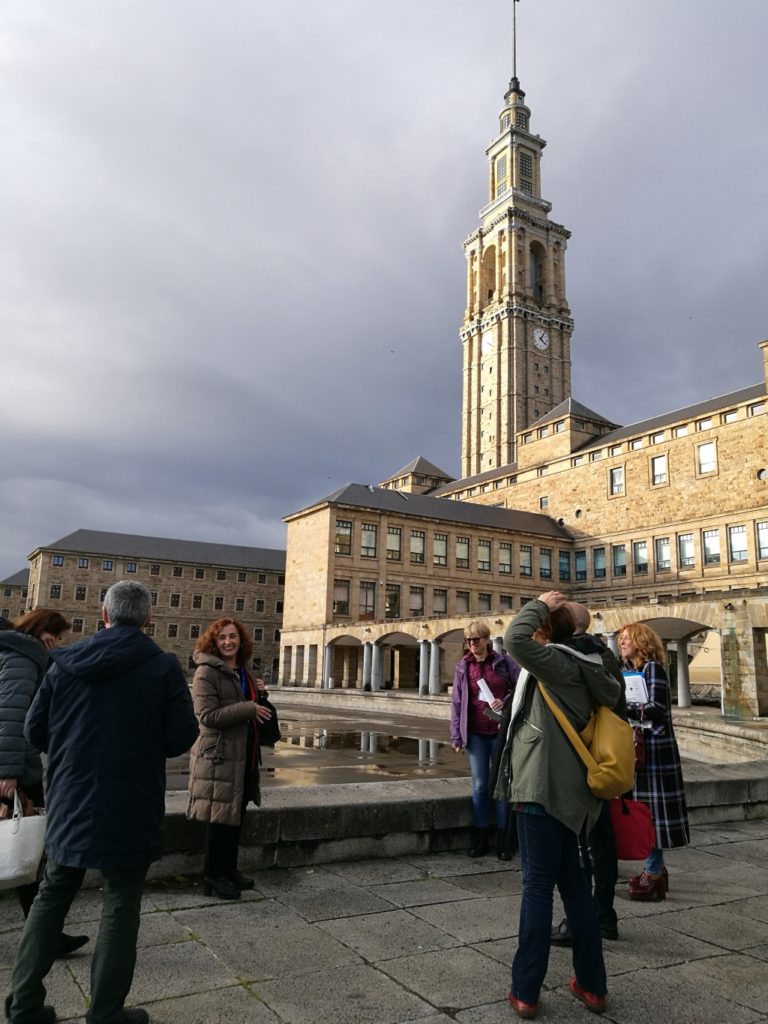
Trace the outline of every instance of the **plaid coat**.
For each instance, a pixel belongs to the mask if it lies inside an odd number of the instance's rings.
[[[648,690],[649,702],[643,706],[632,704],[628,705],[630,724],[636,724],[640,717],[653,723],[652,728],[644,730],[645,736],[646,760],[645,767],[636,771],[633,797],[649,806],[654,820],[657,848],[667,849],[685,846],[690,842],[688,820],[679,752],[673,729],[671,710],[670,687],[663,667],[658,663],[648,661],[641,669]]]

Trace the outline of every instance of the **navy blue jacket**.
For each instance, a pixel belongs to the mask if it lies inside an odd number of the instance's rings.
[[[165,759],[184,753],[197,738],[198,730],[189,689],[176,656],[165,653],[137,627],[113,626],[70,646],[51,651],[52,663],[26,717],[25,735],[40,750],[48,753],[46,849],[55,862],[67,866],[110,870],[140,868],[161,857],[165,803]]]

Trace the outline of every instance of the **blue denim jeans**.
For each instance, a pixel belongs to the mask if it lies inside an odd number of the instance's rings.
[[[489,777],[498,735],[487,735],[470,732],[467,739],[466,750],[470,766],[472,781],[472,800],[474,824],[478,828],[488,828],[490,824],[490,813],[491,795],[489,791]],[[506,800],[496,800],[496,828],[506,829],[508,809]]]
[[[653,848],[650,852],[645,863],[645,871],[656,876],[660,874],[664,865],[663,852],[661,848]]]
[[[605,996],[607,989],[600,931],[597,916],[585,873],[580,862],[577,836],[549,814],[518,812],[517,823],[523,883],[517,950],[513,959],[511,992],[516,998],[536,1005],[547,972],[551,938],[554,888],[556,884],[562,898],[572,938],[572,955],[574,971],[578,984],[584,989],[598,996]]]

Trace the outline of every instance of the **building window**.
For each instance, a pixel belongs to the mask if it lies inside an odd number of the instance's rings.
[[[147,635],[151,637],[155,635],[155,623],[151,622],[144,626],[144,630]],[[195,667],[193,665],[189,667]]]
[[[492,541],[485,539],[479,539],[477,543],[477,570],[487,572],[491,571],[491,551]]]
[[[64,557],[60,555],[53,555],[51,561],[53,566],[59,566],[59,567],[64,565]]]
[[[621,577],[626,576],[627,569],[626,548],[624,544],[612,545],[612,572],[614,577]]]
[[[498,572],[501,574],[512,574],[512,544],[508,542],[501,542],[498,547]]]
[[[267,577],[265,573],[258,573],[257,576],[256,581],[258,585],[265,585],[267,581]]]
[[[352,522],[348,520],[340,520],[336,519],[335,542],[335,553],[343,555],[351,555],[352,549]]]
[[[362,620],[371,620],[375,617],[376,593],[376,583],[372,581],[362,581],[359,587],[359,618]]]
[[[137,562],[126,562],[126,573],[137,573]]]
[[[177,565],[172,567],[172,576],[175,578],[181,578],[183,575],[183,567]]]
[[[528,115],[524,110],[518,109],[515,112],[515,124],[517,128],[527,131],[528,129]]]
[[[520,544],[520,575],[528,577],[532,576],[532,546]]]
[[[609,474],[610,482],[610,495],[620,495],[624,493],[624,467],[622,466],[610,468]]]
[[[150,575],[160,575],[160,564],[150,564]]]
[[[584,463],[584,456],[575,456],[571,459],[571,463],[573,467],[578,467]]]
[[[695,566],[695,552],[694,547],[693,534],[690,533],[686,534],[682,534],[678,536],[678,563],[681,568],[689,568]]]
[[[255,627],[253,630],[253,637],[254,641],[261,642],[263,641],[263,627]]]
[[[178,634],[178,624],[174,623],[168,624],[168,629],[167,634],[169,638],[176,638]]]
[[[216,581],[222,581],[226,580],[226,570],[218,569],[216,572]]]
[[[490,593],[478,593],[478,612],[482,614],[487,613],[491,611],[492,603],[491,605],[492,598]]]
[[[665,436],[663,431],[654,433],[650,437],[650,443],[654,445],[664,442]]]
[[[151,601],[151,606],[156,608],[158,601],[158,592],[154,591],[150,591]]]
[[[237,581],[240,582],[246,582],[247,576],[246,572],[240,570],[237,574]]]
[[[552,549],[548,548],[541,548],[539,557],[540,577],[544,579],[550,579],[552,574]]]
[[[643,442],[641,438],[631,440],[629,447],[631,451],[640,450],[643,446]]]
[[[697,470],[699,474],[704,474],[714,472],[717,468],[717,464],[716,447],[714,442],[707,442],[697,446]]]
[[[438,615],[442,615],[447,613],[447,589],[435,588],[433,591],[433,614]]]
[[[273,641],[277,643],[280,641],[281,633],[280,629],[276,628],[274,631],[273,636]]]
[[[544,467],[539,467],[537,471],[537,474],[539,478],[543,477],[546,475],[547,471],[547,467],[546,466]]]
[[[175,592],[170,594],[170,607],[175,608],[180,607],[180,593]]]
[[[205,579],[205,569],[201,567],[195,567],[194,578],[197,580],[201,580]]]
[[[62,589],[61,584],[52,584],[50,587],[49,595],[51,599],[60,599]]]
[[[468,591],[458,590],[456,592],[456,615],[465,614],[469,612],[469,603],[470,595]]]
[[[760,415],[764,413],[766,408],[765,402],[759,402],[748,407],[748,412],[749,416],[753,416]]]
[[[86,587],[81,585],[75,586],[75,600],[80,601],[86,601]]]
[[[284,606],[284,600],[277,600],[275,603],[275,615],[283,614]]]
[[[457,537],[456,542],[456,549],[455,553],[456,563],[456,568],[469,568],[470,548],[470,540],[466,537]]]
[[[424,564],[425,558],[425,532],[422,530],[412,530],[410,537],[410,561],[414,564]]]
[[[659,485],[667,483],[668,476],[667,471],[667,454],[656,456],[651,458],[651,479],[653,485]]]
[[[718,529],[703,530],[703,543],[704,565],[719,565],[721,560],[720,553],[720,533]]]
[[[411,616],[422,616],[424,613],[424,588],[421,586],[410,586],[410,603],[409,607]]]
[[[82,634],[84,626],[84,620],[81,618],[73,618],[72,623],[72,633]]]
[[[387,584],[385,595],[385,617],[388,619],[396,619],[400,617],[400,584]]]
[[[501,594],[499,598],[499,606],[501,611],[505,612],[509,612],[513,610],[513,596],[510,594]]]
[[[533,432],[528,432],[524,434],[522,439],[524,444],[530,443],[533,439]]]
[[[643,575],[648,573],[648,546],[646,541],[639,541],[633,543],[633,559],[634,573],[637,575]]]
[[[223,610],[224,606],[224,597],[220,595],[214,597],[214,610]]]
[[[333,601],[332,608],[333,614],[342,615],[349,615],[350,580],[344,579],[334,579]]]
[[[262,599],[257,599],[255,603],[255,611],[258,613],[264,613],[265,609],[265,601]]]
[[[561,550],[559,552],[559,579],[562,581],[566,581],[571,579],[571,563],[570,552]]]
[[[712,420],[710,416],[701,420],[697,421],[696,425],[696,429],[699,431],[710,429],[712,426]]]
[[[190,639],[198,639],[200,636],[200,626],[196,624],[190,625],[190,631],[189,633]]]
[[[192,609],[202,609],[203,603],[203,599],[201,594],[194,594],[192,598]]]
[[[548,496],[541,496],[539,499],[540,510],[546,510],[548,507]]]
[[[768,558],[768,521],[764,521],[756,523],[756,538],[757,556],[760,560]]]
[[[669,571],[671,568],[671,552],[670,541],[668,537],[664,537],[655,539],[655,565],[656,571]]]
[[[113,571],[113,560],[107,559],[102,560],[102,571]]]
[[[435,533],[433,543],[433,564],[436,566],[447,566],[448,556],[448,535],[443,533]]]
[[[394,561],[401,561],[402,530],[398,527],[387,527],[387,543],[386,554],[387,560]]]
[[[590,461],[595,462],[602,460],[604,454],[603,450],[598,450],[590,453]]]
[[[105,627],[105,623],[103,619],[99,618],[97,621],[97,625],[96,627],[97,631],[102,631]]]
[[[620,455],[622,452],[622,445],[620,444],[618,445],[614,445],[609,448],[609,452],[610,456],[614,457]]]
[[[678,438],[688,435],[688,424],[675,427],[673,431],[673,437]]]
[[[726,424],[731,423],[736,421],[738,417],[738,413],[737,410],[731,410],[721,414],[721,423]]]
[[[89,568],[89,557],[80,557],[78,560],[78,568],[85,569]]]
[[[363,522],[361,530],[361,542],[360,553],[362,557],[376,557],[377,551],[377,525]]]
[[[284,586],[285,584],[285,575],[283,574],[278,574],[277,579],[277,585],[280,586]]]
[[[241,597],[235,599],[235,611],[241,612],[244,611],[245,605],[245,599]]]
[[[507,154],[503,153],[495,160],[494,167],[494,197],[497,198],[505,193],[508,188],[508,161]]]
[[[593,549],[593,574],[594,578],[605,578],[606,574],[606,552],[605,547],[598,547]]]
[[[587,579],[587,558],[585,550],[580,550],[575,552],[574,556],[575,562],[575,577],[576,581],[583,581]]]
[[[728,528],[729,562],[742,562],[748,560],[746,525],[729,526]]]
[[[100,588],[100,593],[99,598],[100,602],[103,602],[106,596],[107,592],[109,588],[107,587],[104,587]]]

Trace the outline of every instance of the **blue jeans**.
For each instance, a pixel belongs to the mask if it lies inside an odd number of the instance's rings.
[[[554,888],[556,884],[562,898],[572,938],[572,955],[574,971],[578,984],[584,989],[598,996],[605,996],[607,988],[599,924],[584,870],[579,860],[578,837],[550,815],[521,812],[516,814],[523,881],[523,890],[517,948],[512,965],[512,995],[526,1003],[536,1004],[547,973],[551,938]]]
[[[662,848],[653,848],[646,859],[645,866],[645,871],[654,875],[659,875],[662,871],[664,864]]]
[[[99,930],[91,961],[91,1001],[86,1017],[87,1024],[110,1024],[121,1021],[124,1002],[131,987],[135,964],[142,894],[147,867],[137,869],[103,871],[103,903]],[[33,903],[22,934],[11,979],[12,998],[10,1022],[34,1019],[42,1010],[46,992],[43,982],[57,955],[65,918],[84,878],[85,869],[66,867],[48,859],[43,882]]]
[[[491,796],[489,792],[489,777],[498,735],[488,735],[470,732],[467,739],[466,750],[470,766],[472,782],[472,802],[474,823],[477,828],[487,829],[490,824],[490,810]],[[505,830],[507,822],[508,805],[505,800],[496,800],[496,828]]]

